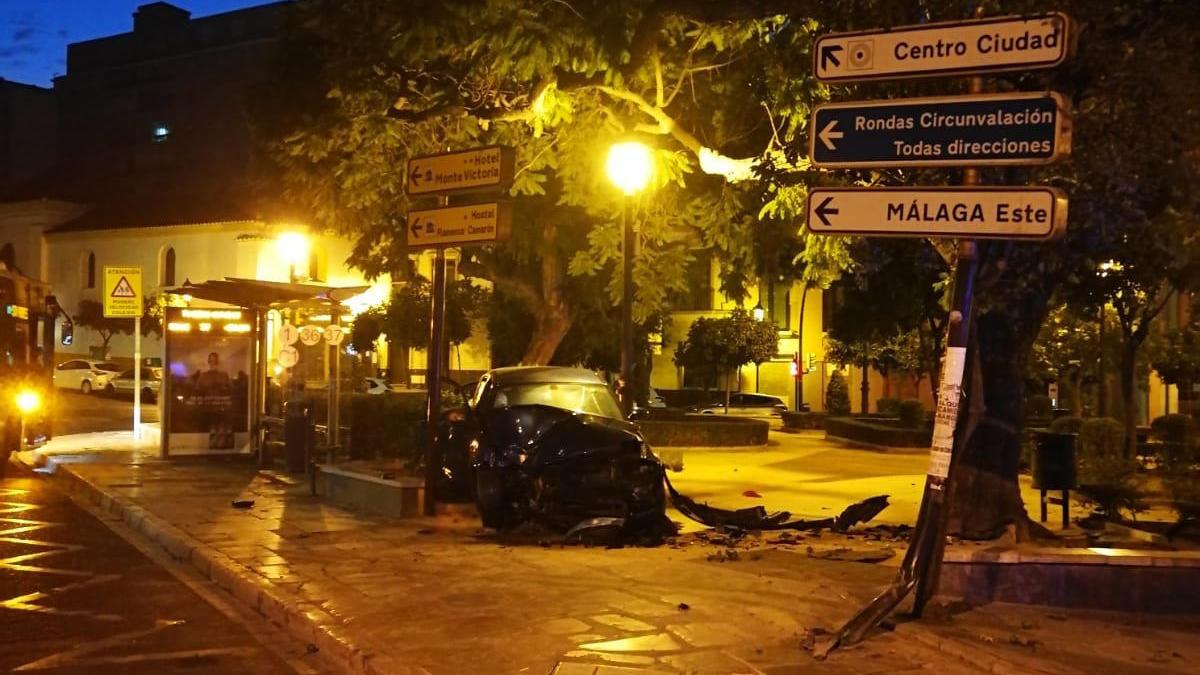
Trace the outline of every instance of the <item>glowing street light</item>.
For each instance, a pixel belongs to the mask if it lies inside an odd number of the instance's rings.
[[[753,308],[752,313],[753,319],[758,322],[764,321],[766,314],[765,310],[760,302]]]
[[[654,162],[651,150],[643,144],[635,141],[627,141],[614,144],[609,151],[606,163],[606,172],[610,181],[623,192],[621,216],[623,235],[623,284],[622,307],[621,374],[622,385],[620,401],[625,414],[632,412],[633,406],[632,388],[633,328],[632,308],[634,295],[633,272],[633,263],[636,256],[636,241],[633,225],[628,214],[629,197],[645,189],[653,176]]]
[[[279,234],[276,239],[276,244],[279,255],[289,266],[289,276],[288,281],[293,283],[298,280],[297,268],[305,269],[309,261],[311,250],[310,238],[302,232],[289,231]]]
[[[609,150],[606,166],[606,172],[611,182],[623,191],[626,196],[631,196],[645,189],[653,175],[654,161],[650,149],[642,143],[634,141],[615,143]]]

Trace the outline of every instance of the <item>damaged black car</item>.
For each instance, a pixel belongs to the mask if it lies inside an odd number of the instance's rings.
[[[636,425],[626,420],[605,380],[591,371],[574,368],[537,366],[501,368],[487,372],[470,393],[466,407],[446,414],[437,439],[443,462],[443,483],[438,491],[462,497],[473,493],[484,526],[504,530],[527,521],[564,531],[583,523],[602,523],[628,532],[665,534],[672,526],[666,515],[665,467],[646,444]]]

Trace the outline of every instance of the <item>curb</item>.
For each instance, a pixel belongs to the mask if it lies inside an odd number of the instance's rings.
[[[297,640],[314,645],[336,665],[352,675],[429,675],[425,669],[400,663],[391,657],[356,646],[344,623],[314,604],[305,602],[252,573],[233,559],[204,544],[141,507],[111,494],[71,470],[68,465],[55,464],[54,478],[67,492],[84,498],[102,511],[122,520],[126,525],[150,542],[156,544],[175,560],[188,564],[214,584],[226,591],[245,606],[280,627]]]
[[[1053,671],[1043,670],[1028,664],[1020,664],[997,655],[989,653],[980,647],[975,646],[959,637],[941,636],[928,628],[907,624],[896,625],[895,631],[943,654],[957,659],[963,663],[995,675],[1071,675],[1077,671],[1066,671],[1059,669]]]

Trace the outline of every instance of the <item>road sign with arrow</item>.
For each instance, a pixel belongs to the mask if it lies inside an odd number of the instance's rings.
[[[1019,240],[1043,240],[1056,238],[1066,230],[1067,199],[1059,189],[1045,187],[994,187],[914,188],[814,188],[809,192],[808,229],[813,233],[835,235],[1014,239]]]
[[[407,182],[405,191],[410,195],[431,195],[456,192],[485,191],[504,191],[511,185],[513,177],[514,155],[512,148],[501,146],[489,146],[463,151],[415,157],[408,161],[406,171]]]
[[[508,239],[511,223],[511,205],[507,202],[491,202],[479,204],[409,211],[406,229],[408,247],[429,247],[448,244],[483,243]]]
[[[1058,93],[1042,92],[892,100],[823,104],[814,110],[811,122],[810,152],[814,165],[827,168],[940,166],[1026,165],[1051,163],[1067,155],[1071,145],[1069,103]]]
[[[935,23],[891,29],[832,34],[817,38],[813,55],[816,78],[823,82],[841,82],[1050,68],[1059,64],[1069,55],[1070,23],[1065,14],[1055,12],[1042,14]]]

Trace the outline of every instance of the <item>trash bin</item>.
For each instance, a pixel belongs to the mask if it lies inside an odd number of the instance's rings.
[[[308,465],[312,432],[308,404],[302,400],[293,400],[284,403],[284,440],[287,472],[294,474],[305,473]]]
[[[1040,490],[1040,521],[1047,522],[1047,504],[1052,502],[1047,496],[1047,490],[1061,490],[1062,521],[1064,530],[1069,526],[1070,490],[1076,488],[1075,434],[1068,434],[1045,431],[1039,431],[1034,434],[1033,487]]]

